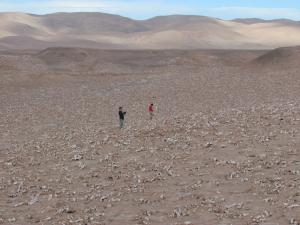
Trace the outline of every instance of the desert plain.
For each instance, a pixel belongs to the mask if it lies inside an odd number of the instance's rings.
[[[77,47],[51,47],[27,50],[3,48],[0,55],[0,224],[28,225],[136,225],[140,224],[173,225],[300,225],[300,86],[299,71],[300,47],[290,47],[271,49],[232,50],[220,49],[205,50],[181,49],[102,49]],[[118,111],[120,105],[127,111],[124,129],[119,130]],[[149,120],[147,108],[150,102],[154,103],[155,115],[153,120]]]

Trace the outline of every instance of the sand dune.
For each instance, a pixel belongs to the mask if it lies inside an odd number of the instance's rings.
[[[296,21],[286,20],[275,20],[269,21],[257,19],[239,19],[231,21],[226,21],[214,18],[199,16],[166,16],[156,17],[148,20],[140,21],[114,15],[98,13],[58,13],[46,15],[36,15],[20,13],[0,13],[0,49],[24,49],[28,48],[39,49],[50,47],[83,47],[109,49],[109,48],[120,49],[193,49],[197,48],[226,49],[267,49],[288,46],[300,45],[300,23]]]

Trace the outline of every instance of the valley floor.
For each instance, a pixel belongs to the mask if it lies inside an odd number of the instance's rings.
[[[31,73],[16,73],[11,70],[2,71],[0,87],[0,224],[62,224],[90,224],[101,225],[142,224],[181,225],[185,224],[202,225],[242,225],[247,224],[300,225],[300,103],[300,81],[297,70],[283,71],[273,69],[263,70],[251,69],[247,67],[217,63],[202,65],[167,65],[150,68],[139,68],[135,74],[109,73],[94,74],[65,72]],[[117,109],[122,105],[127,112],[125,128],[119,131]],[[148,121],[147,107],[150,102],[155,103],[155,120]]]

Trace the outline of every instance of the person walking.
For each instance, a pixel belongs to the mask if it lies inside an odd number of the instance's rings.
[[[124,123],[126,112],[123,112],[123,108],[121,107],[119,107],[119,116],[120,128],[121,130],[124,126]]]
[[[152,120],[154,116],[154,107],[153,103],[151,103],[148,108],[149,113],[150,117],[150,120]]]

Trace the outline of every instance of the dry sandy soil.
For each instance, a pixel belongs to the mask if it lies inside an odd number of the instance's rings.
[[[299,47],[270,51],[243,51],[201,50],[194,51],[168,50],[130,51],[52,48],[41,51],[1,51],[0,60],[0,224],[79,225],[133,225],[137,224],[170,225],[257,225],[300,225],[300,110]],[[127,111],[125,128],[119,131],[117,112],[119,105]],[[149,121],[146,107],[151,101],[155,106],[155,120]]]

